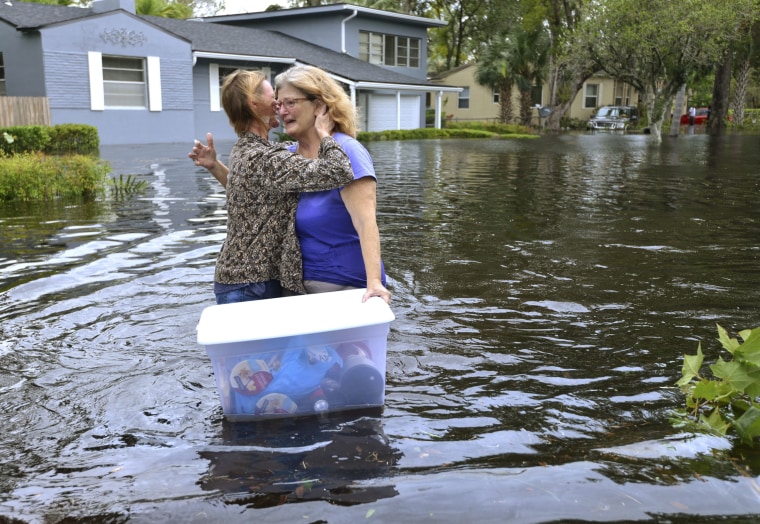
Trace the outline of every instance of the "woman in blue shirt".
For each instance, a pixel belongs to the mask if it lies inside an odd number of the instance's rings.
[[[320,106],[326,106],[334,122],[333,137],[343,148],[350,160],[354,174],[354,182],[338,190],[329,190],[300,195],[296,216],[296,229],[302,251],[304,278],[304,285],[308,293],[366,287],[370,296],[380,296],[390,302],[390,294],[385,287],[386,279],[380,253],[379,231],[376,220],[376,178],[372,160],[367,150],[356,139],[356,114],[350,99],[341,86],[321,69],[310,66],[295,66],[278,75],[274,81],[279,116],[286,133],[298,141],[290,149],[307,158],[316,158],[320,140],[314,124]]]

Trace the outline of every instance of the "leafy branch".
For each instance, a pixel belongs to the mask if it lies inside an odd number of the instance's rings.
[[[704,357],[700,342],[696,355],[685,355],[681,379],[676,383],[685,395],[685,408],[678,413],[680,421],[698,423],[721,435],[726,435],[733,430],[745,442],[751,445],[760,435],[760,404],[757,400],[760,396],[760,328],[739,332],[742,342],[735,338],[731,338],[725,329],[718,325],[719,340],[723,348],[731,355],[732,359],[724,360],[720,355],[716,362],[708,366],[710,375],[703,371]]]

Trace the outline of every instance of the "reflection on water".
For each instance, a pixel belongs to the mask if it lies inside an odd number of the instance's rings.
[[[254,423],[250,422],[224,422],[222,428],[222,443],[200,452],[200,456],[209,461],[209,473],[200,482],[202,489],[223,494],[227,503],[256,508],[275,506],[290,502],[325,500],[338,505],[350,505],[366,503],[397,495],[392,483],[381,485],[363,484],[363,481],[390,477],[401,452],[392,448],[387,437],[383,433],[379,410],[373,410],[368,417],[358,412],[348,415],[325,417],[321,420],[315,417]]]
[[[382,142],[369,144],[379,176],[378,212],[395,316],[388,345],[386,406],[382,411],[267,423],[224,422],[209,360],[194,338],[201,311],[211,304],[214,257],[225,234],[224,194],[215,180],[189,163],[185,144],[134,151],[122,146],[101,151],[119,173],[139,174],[151,188],[138,198],[92,205],[0,206],[0,407],[4,420],[0,454],[0,522],[14,517],[23,522],[95,521],[114,522],[319,522],[458,522],[470,514],[485,522],[544,522],[575,519],[707,522],[719,517],[747,523],[760,516],[758,454],[724,438],[680,433],[668,423],[669,412],[683,403],[675,387],[683,357],[701,342],[708,360],[717,358],[716,322],[733,332],[758,326],[760,213],[756,170],[760,157],[755,137],[682,136],[655,146],[646,136],[577,135],[546,136],[536,140]]]

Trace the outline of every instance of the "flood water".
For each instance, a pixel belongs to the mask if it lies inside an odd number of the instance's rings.
[[[173,522],[350,523],[630,521],[681,522],[755,522],[760,516],[760,454],[730,439],[684,432],[669,424],[670,411],[684,405],[676,386],[685,353],[695,353],[699,342],[710,363],[718,357],[717,323],[732,333],[760,326],[760,149],[757,136],[685,135],[656,144],[642,135],[571,134],[528,140],[463,140],[368,143],[379,176],[378,215],[395,316],[388,342],[386,403],[383,410],[267,423],[229,423],[223,418],[209,359],[195,338],[201,310],[213,304],[212,284],[215,255],[225,235],[224,195],[217,182],[187,159],[188,145],[102,148],[115,173],[136,174],[151,187],[137,198],[86,205],[0,205],[0,522]]]

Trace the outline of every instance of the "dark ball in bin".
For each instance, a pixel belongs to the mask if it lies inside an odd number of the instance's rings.
[[[345,398],[348,405],[380,405],[384,389],[384,378],[371,360],[365,357],[357,355],[351,355],[344,362],[343,372],[341,378],[341,392]]]

